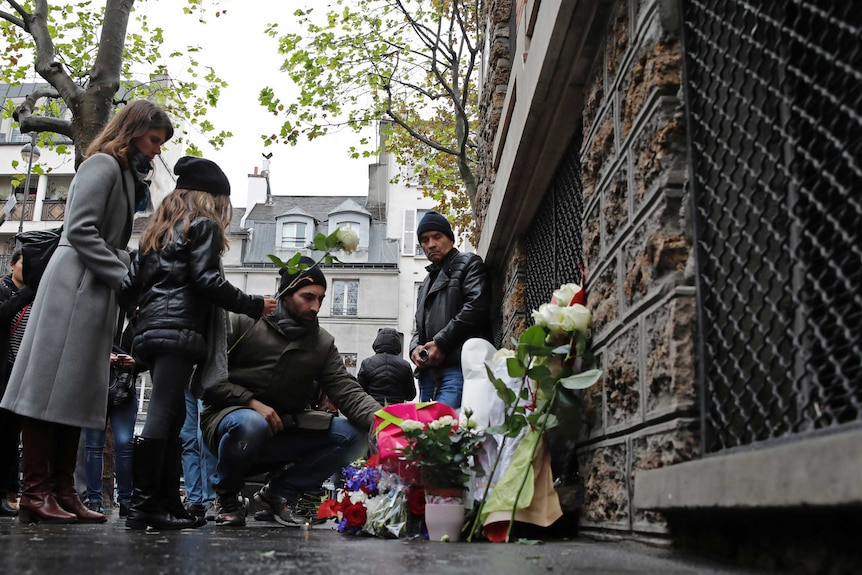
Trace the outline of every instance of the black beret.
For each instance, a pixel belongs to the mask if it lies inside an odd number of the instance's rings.
[[[178,177],[176,187],[184,189],[208,192],[213,195],[230,195],[230,184],[224,173],[217,164],[207,159],[189,156],[183,156],[175,163],[174,172]]]

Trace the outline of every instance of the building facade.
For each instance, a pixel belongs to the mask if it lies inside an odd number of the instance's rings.
[[[862,271],[859,248],[860,130],[862,56],[858,13],[822,0],[786,3],[668,0],[496,0],[487,3],[480,133],[482,179],[479,202],[480,252],[493,269],[503,342],[529,325],[529,314],[563,282],[584,282],[593,316],[594,348],[605,377],[586,393],[585,428],[562,468],[577,467],[580,528],[628,537],[682,540],[681,525],[695,533],[714,531],[710,542],[727,553],[757,557],[772,536],[774,565],[788,560],[800,542],[832,548],[829,554],[808,553],[827,562],[853,550],[845,529],[860,527],[851,512],[862,500],[859,381],[862,304],[854,292]]]

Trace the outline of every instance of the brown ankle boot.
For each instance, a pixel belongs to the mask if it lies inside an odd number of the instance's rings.
[[[63,510],[56,501],[51,491],[49,468],[52,452],[54,424],[33,419],[25,418],[22,427],[23,455],[23,470],[22,495],[19,504],[19,521],[27,523],[74,523],[78,521],[76,516]]]
[[[103,513],[91,510],[85,506],[78,496],[74,481],[74,473],[76,465],[80,428],[65,426],[57,426],[63,430],[55,434],[54,441],[54,466],[52,476],[53,492],[60,507],[64,510],[75,515],[80,523],[104,523],[107,519]]]

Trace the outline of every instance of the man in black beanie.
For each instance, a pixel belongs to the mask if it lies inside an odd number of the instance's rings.
[[[227,379],[204,391],[201,431],[209,450],[220,457],[211,483],[224,500],[236,499],[243,488],[246,475],[269,471],[268,483],[254,495],[255,501],[274,520],[286,526],[298,526],[316,519],[302,513],[300,499],[312,492],[318,503],[321,483],[367,451],[366,439],[373,423],[373,413],[383,407],[366,393],[344,366],[332,335],[318,325],[318,316],[326,291],[326,276],[313,259],[304,257],[300,261],[306,268],[292,275],[281,269],[280,294],[276,314],[255,322],[246,316],[231,314],[227,345],[230,352]],[[323,392],[346,418],[334,417],[332,413],[312,409]],[[245,515],[243,509],[222,526],[245,526]]]
[[[288,273],[288,268],[281,268],[279,272],[281,278],[278,293],[284,292],[284,295],[289,295],[294,293],[302,287],[309,285],[318,285],[323,287],[325,292],[327,285],[325,276],[323,272],[313,259],[307,256],[302,256],[298,263],[307,267],[292,274]],[[292,286],[287,291],[283,291],[290,286]]]
[[[461,369],[461,348],[466,340],[473,338],[491,339],[490,305],[491,301],[490,281],[484,262],[479,255],[459,252],[454,246],[454,234],[447,218],[434,211],[428,211],[417,226],[417,236],[425,255],[433,263],[425,268],[429,272],[419,290],[415,316],[416,330],[410,344],[410,356],[418,371],[420,401],[438,401],[455,408],[460,408],[463,386],[463,375]]]

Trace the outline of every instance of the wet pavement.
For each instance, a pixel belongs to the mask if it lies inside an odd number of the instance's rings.
[[[582,536],[570,541],[550,541],[542,544],[444,543],[419,540],[391,540],[343,535],[335,531],[333,522],[315,526],[309,531],[249,519],[246,528],[215,527],[212,523],[199,529],[168,532],[127,531],[116,509],[111,509],[107,523],[95,525],[26,525],[13,518],[0,518],[1,573],[12,575],[27,574],[92,575],[102,573],[129,575],[222,573],[233,574],[281,573],[322,574],[408,573],[436,575],[464,574],[521,575],[558,573],[621,574],[738,574],[754,572],[680,556],[669,550],[628,541],[602,542]]]

